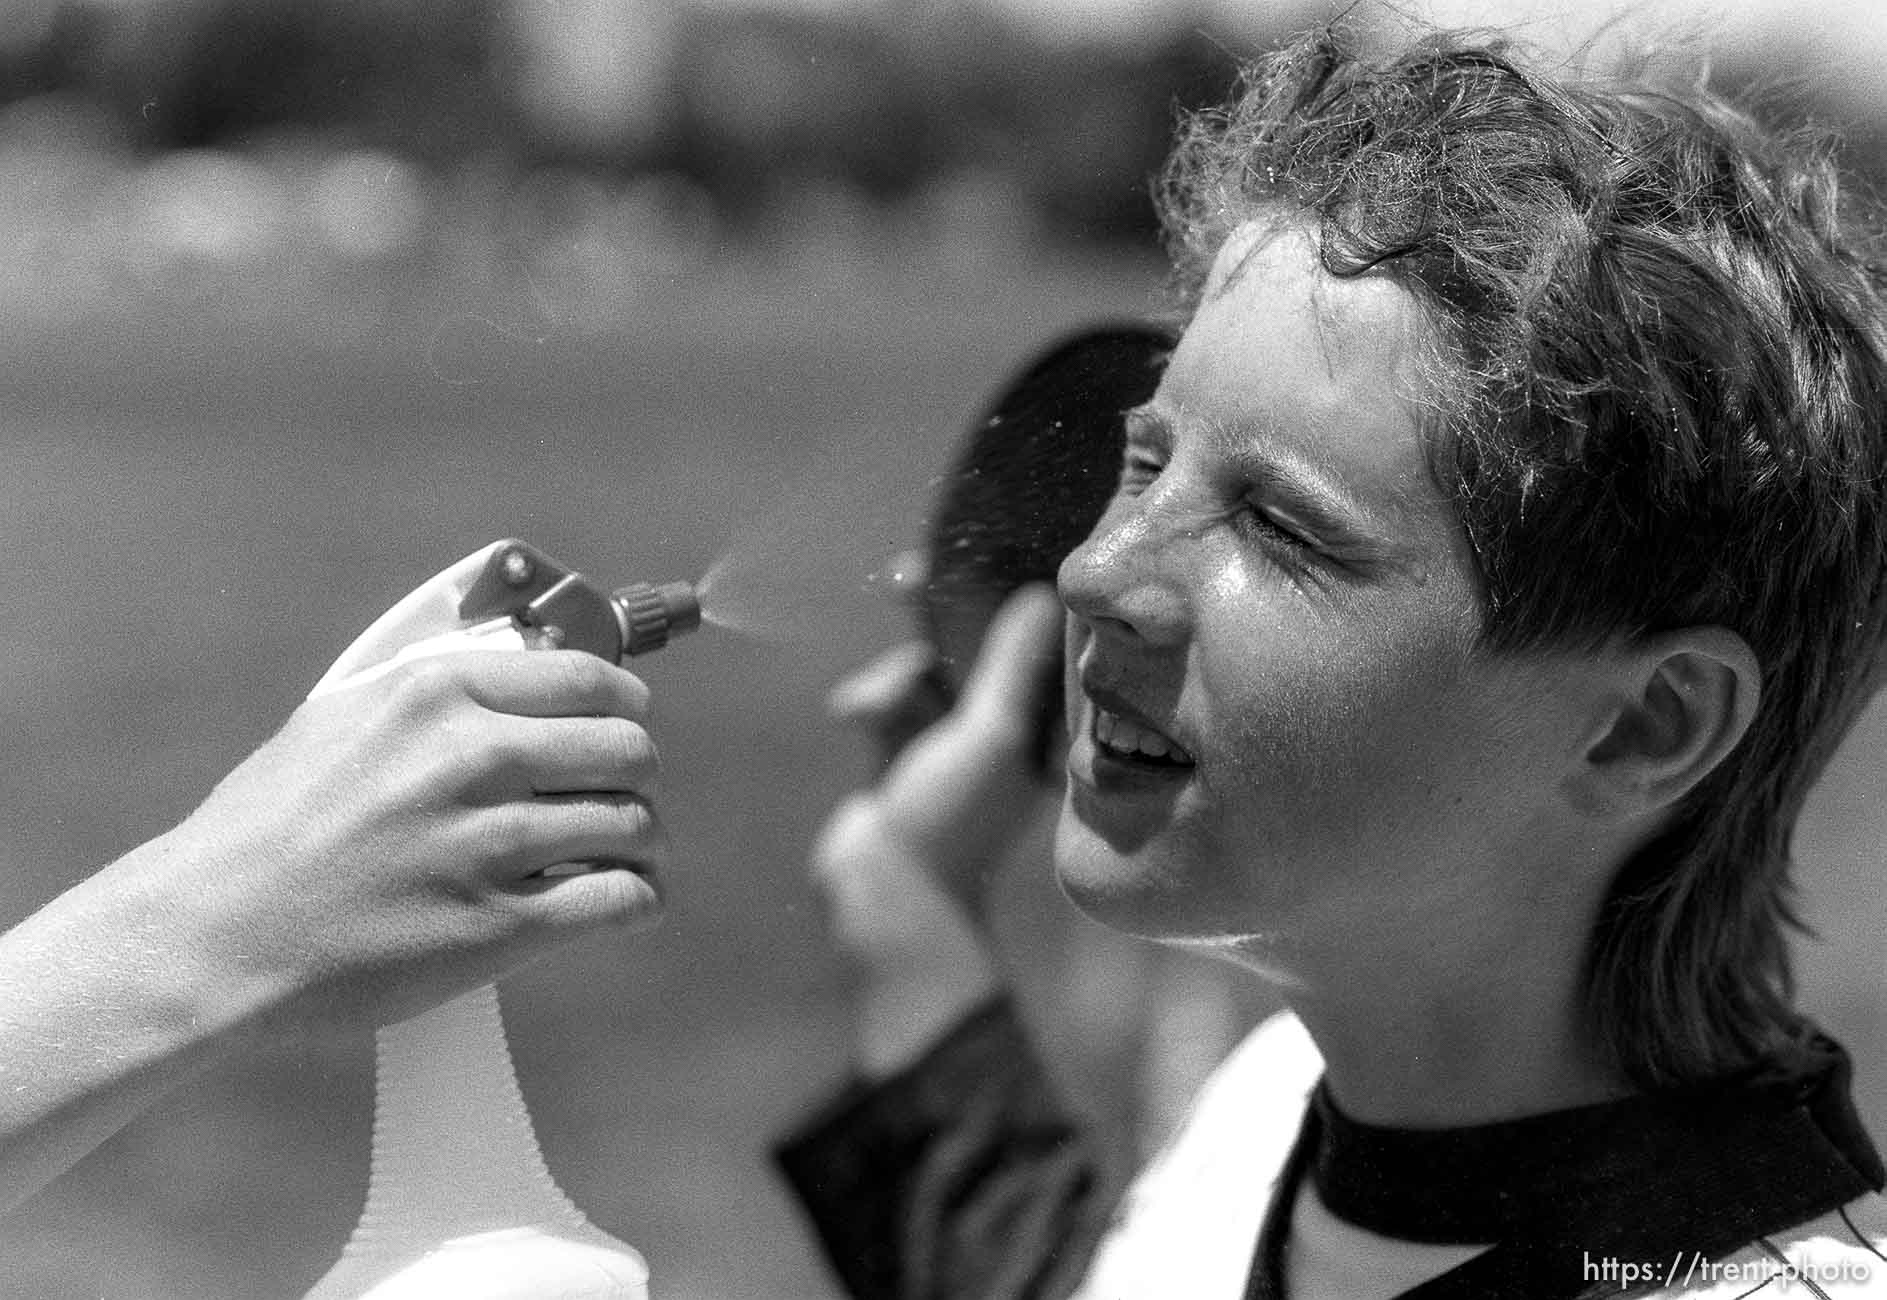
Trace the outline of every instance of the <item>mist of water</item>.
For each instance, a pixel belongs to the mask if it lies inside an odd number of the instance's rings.
[[[909,537],[886,537],[893,529],[857,501],[839,501],[829,485],[800,494],[792,508],[771,510],[740,529],[695,584],[704,623],[745,636],[772,641],[810,642],[830,636],[835,619],[856,616],[875,602],[897,594],[906,585],[895,564],[887,564],[885,557]],[[909,531],[901,522],[896,531]]]

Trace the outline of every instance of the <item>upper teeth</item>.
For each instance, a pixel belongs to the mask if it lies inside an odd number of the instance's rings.
[[[1190,761],[1184,751],[1160,734],[1139,724],[1097,707],[1095,721],[1095,737],[1105,747],[1123,752],[1138,752],[1154,757],[1172,756],[1183,761]]]

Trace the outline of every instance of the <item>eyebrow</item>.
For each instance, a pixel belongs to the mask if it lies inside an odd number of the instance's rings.
[[[1310,529],[1320,540],[1335,545],[1367,544],[1391,552],[1402,549],[1380,534],[1372,512],[1349,493],[1304,462],[1255,446],[1249,430],[1241,425],[1203,424],[1199,432],[1213,443],[1215,452],[1237,467],[1243,477],[1266,490],[1277,504]],[[1152,441],[1168,447],[1176,433],[1173,421],[1151,401],[1126,411],[1127,440]]]

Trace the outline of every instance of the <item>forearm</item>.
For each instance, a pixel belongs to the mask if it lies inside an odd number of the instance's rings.
[[[903,942],[900,953],[860,960],[864,970],[857,998],[855,1049],[859,1071],[867,1079],[883,1079],[908,1067],[939,1041],[971,1011],[1004,989],[987,929],[947,901],[940,900],[911,919],[922,922],[922,930]]]
[[[144,846],[61,896],[0,938],[0,1212],[12,1210],[171,1089],[224,1053],[246,1031],[254,1015],[235,981],[219,970],[187,903],[160,895],[149,883],[164,874],[148,869],[168,848],[162,840]]]
[[[579,935],[648,925],[659,916],[664,839],[649,788],[660,759],[646,730],[647,688],[634,676],[594,655],[573,652],[444,654],[378,671],[305,702],[276,735],[228,775],[188,819],[61,896],[0,939],[0,1211],[18,1204],[163,1094],[246,1038],[313,1024],[382,1024],[405,1018],[500,975]],[[423,625],[433,607],[457,608],[452,584],[469,573],[462,563],[382,620],[345,658],[366,661],[440,629]],[[606,870],[546,875],[547,869],[572,862],[617,863]]]
[[[867,799],[853,799],[836,811],[815,858],[815,874],[825,888],[835,938],[857,972],[856,1064],[864,1077],[878,1080],[910,1065],[974,1008],[998,992],[1001,982],[986,914],[976,897],[943,888],[933,865],[888,834],[876,807]]]

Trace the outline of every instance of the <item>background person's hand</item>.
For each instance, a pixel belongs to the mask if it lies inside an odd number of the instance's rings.
[[[997,614],[960,699],[946,711],[928,650],[921,646],[898,647],[843,683],[833,694],[834,713],[868,731],[885,761],[879,781],[842,802],[825,825],[813,851],[810,869],[828,899],[836,937],[866,973],[860,1037],[861,1062],[869,1072],[885,1073],[899,1066],[998,983],[984,916],[993,869],[1052,789],[1034,763],[1034,735],[1043,694],[1060,688],[1054,673],[1062,630],[1062,608],[1049,587],[1020,590]]]

